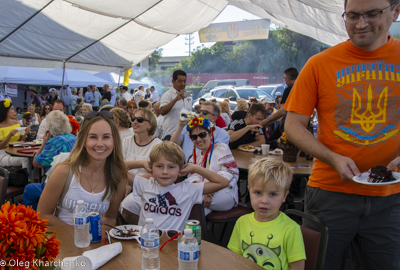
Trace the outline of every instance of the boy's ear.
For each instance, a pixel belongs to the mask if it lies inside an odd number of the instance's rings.
[[[289,191],[290,190],[286,191],[286,193],[284,197],[282,202],[285,202],[286,200],[287,195],[288,197]]]

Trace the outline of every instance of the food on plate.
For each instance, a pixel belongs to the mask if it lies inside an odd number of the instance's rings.
[[[377,165],[379,166],[372,167],[368,172],[369,173],[367,181],[373,183],[378,183],[394,181],[395,179],[391,171],[388,171],[386,167],[381,165]]]
[[[124,229],[114,229],[114,235],[121,237],[128,237],[137,236],[141,233],[140,232],[138,229],[132,229],[134,228],[127,229],[126,225],[125,227],[124,225]]]
[[[251,145],[243,145],[239,147],[240,149],[245,150],[251,150],[255,149],[255,147]]]

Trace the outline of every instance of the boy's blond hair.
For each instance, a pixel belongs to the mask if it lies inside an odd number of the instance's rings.
[[[285,191],[288,191],[292,181],[293,174],[291,166],[281,160],[278,160],[274,158],[266,157],[258,160],[249,167],[248,179],[248,183],[249,187],[250,187],[259,181],[262,181],[263,188],[265,189],[268,183],[272,182],[276,184],[280,189],[284,188]]]
[[[183,151],[181,147],[174,143],[169,141],[163,141],[162,143],[158,144],[152,148],[152,149],[149,156],[150,158],[150,165],[152,165],[157,159],[160,155],[164,156],[167,160],[173,163],[178,164],[180,168],[184,165],[185,161],[185,156]]]

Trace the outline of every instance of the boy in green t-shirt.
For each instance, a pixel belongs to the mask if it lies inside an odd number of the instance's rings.
[[[297,269],[304,269],[305,263],[305,252],[303,240],[299,225],[284,214],[279,211],[280,206],[284,202],[288,194],[292,178],[292,169],[288,164],[280,160],[269,158],[262,158],[250,166],[248,178],[248,187],[250,194],[251,204],[255,212],[241,217],[237,221],[228,244],[228,248],[237,253],[242,255],[255,262],[266,269],[288,269],[292,270]]]

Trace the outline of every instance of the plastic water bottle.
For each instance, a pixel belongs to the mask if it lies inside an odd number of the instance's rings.
[[[146,218],[146,225],[142,228],[141,235],[142,263],[142,270],[156,270],[160,269],[159,246],[159,235],[157,227],[154,224],[152,218]]]
[[[318,127],[318,123],[319,122],[315,121],[313,123],[313,134],[316,138],[317,137]]]
[[[90,237],[89,228],[90,224],[87,209],[85,205],[83,200],[78,200],[73,214],[74,222],[74,243],[76,247],[80,248],[84,248],[89,246],[90,242]]]
[[[178,252],[179,270],[197,270],[199,252],[198,248],[198,244],[196,238],[194,237],[192,229],[186,229],[184,230],[184,234],[183,236],[178,243]]]

